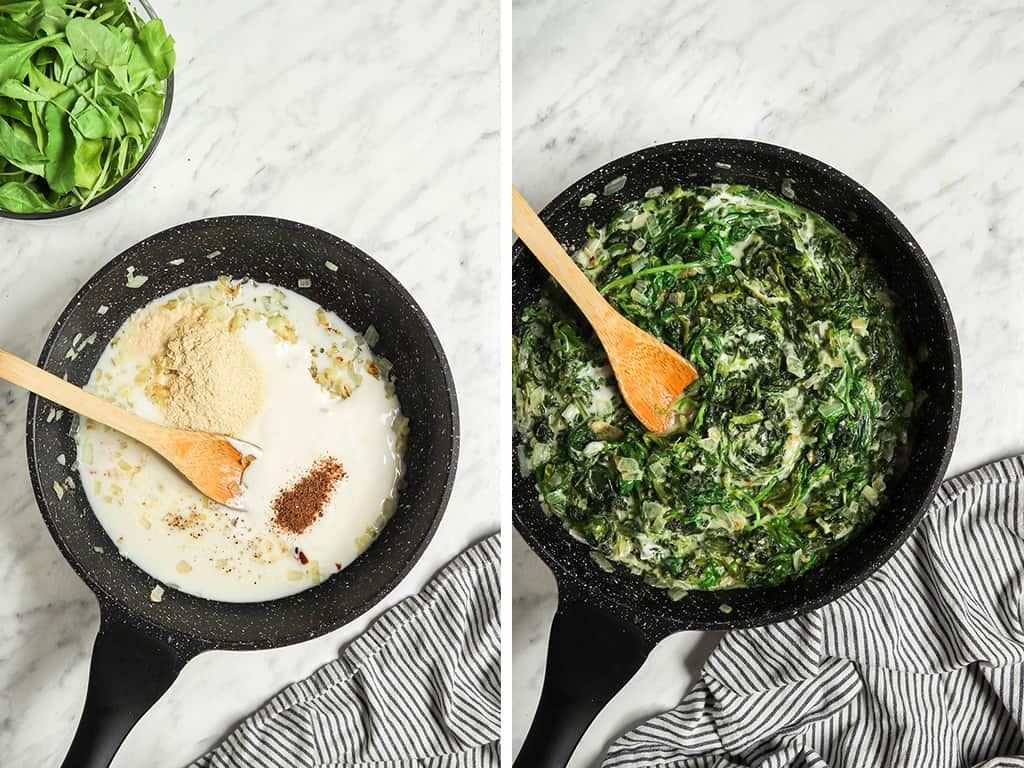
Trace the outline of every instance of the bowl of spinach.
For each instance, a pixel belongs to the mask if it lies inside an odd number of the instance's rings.
[[[146,0],[83,0],[74,3],[57,0],[27,0],[0,4],[0,217],[38,220],[68,215],[99,204],[120,191],[137,175],[152,154],[167,124],[173,95],[174,40]]]

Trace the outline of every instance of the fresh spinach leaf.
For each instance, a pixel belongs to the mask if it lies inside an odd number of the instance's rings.
[[[53,205],[43,197],[40,193],[24,182],[18,181],[10,181],[0,185],[0,207],[16,213],[27,213],[44,212],[54,210]]]
[[[0,94],[15,100],[31,102],[39,101],[44,102],[49,100],[49,97],[30,87],[19,80],[9,79],[0,84]]]
[[[127,94],[119,92],[109,92],[104,95],[104,100],[108,103],[114,106],[123,114],[135,121],[140,125],[143,121],[139,103],[133,98]]]
[[[43,120],[47,137],[45,149],[46,162],[45,177],[50,189],[58,193],[69,193],[75,186],[75,154],[78,136],[71,128],[69,111],[76,98],[75,91],[68,90],[56,97],[43,108]]]
[[[28,15],[26,22],[27,27],[34,32],[42,31],[45,35],[53,35],[65,31],[69,18],[64,8],[64,4],[59,0],[39,0],[35,7]]]
[[[33,144],[21,137],[16,130],[8,121],[0,118],[0,157],[17,167],[34,174],[41,174],[43,165],[46,161],[45,155]]]
[[[5,97],[0,96],[0,116],[5,116],[17,121],[26,126],[31,126],[31,114],[29,109],[27,103]]]
[[[128,62],[129,50],[125,38],[113,29],[91,19],[85,18],[74,18],[67,23],[66,30],[67,40],[76,59],[82,67],[91,71],[101,67],[111,71],[116,67],[125,66]]]
[[[74,158],[74,172],[76,185],[85,189],[91,189],[98,184],[102,173],[102,165],[101,160],[104,148],[104,143],[98,140],[82,138],[78,143]]]
[[[162,113],[163,105],[163,100],[160,96],[150,93],[143,93],[138,96],[137,101],[144,130],[148,133],[152,133],[159,122]]]
[[[174,39],[166,31],[162,20],[155,19],[146,23],[140,31],[138,44],[156,75],[160,80],[167,79],[175,63]]]
[[[48,99],[51,99],[67,90],[65,85],[51,78],[47,75],[33,63],[30,63],[27,71],[27,79],[30,86]]]
[[[0,44],[0,81],[14,78],[19,79],[23,77],[25,69],[31,56],[42,48],[60,39],[60,36],[49,36],[27,42]]]
[[[32,41],[35,36],[31,30],[12,20],[0,18],[0,43],[23,43]]]
[[[110,107],[103,109],[87,100],[85,96],[77,98],[71,113],[72,126],[85,138],[92,139],[101,139],[112,135],[119,111],[116,107]]]

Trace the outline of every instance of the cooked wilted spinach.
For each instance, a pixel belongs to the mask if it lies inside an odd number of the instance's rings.
[[[871,519],[886,503],[886,487],[907,457],[909,420],[914,407],[910,361],[893,315],[893,299],[869,256],[823,218],[783,198],[746,186],[717,186],[692,189],[650,189],[644,199],[624,204],[604,227],[589,226],[587,242],[574,259],[620,313],[680,351],[696,366],[701,376],[678,403],[680,428],[666,437],[648,433],[623,404],[602,348],[590,328],[553,283],[546,285],[542,299],[525,311],[519,337],[514,340],[515,414],[523,470],[533,473],[543,508],[593,548],[594,560],[610,571],[617,562],[676,597],[689,590],[777,584],[811,569]]]

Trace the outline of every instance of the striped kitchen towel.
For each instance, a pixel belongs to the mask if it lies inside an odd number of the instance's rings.
[[[327,664],[308,678],[290,686],[245,721],[214,750],[192,764],[191,768],[330,768],[369,766],[376,768],[497,768],[499,761],[500,717],[500,542],[496,534],[460,555],[440,572],[420,594],[405,599],[374,621],[364,634],[347,646],[340,658]]]
[[[906,544],[865,583],[827,606],[802,617],[774,625],[728,633],[704,666],[701,679],[676,708],[643,724],[615,742],[604,762],[605,768],[701,768],[754,767],[861,768],[865,766],[958,766],[969,767],[1024,766],[1024,589],[1024,459],[1017,457],[991,464],[944,482],[928,514]]]

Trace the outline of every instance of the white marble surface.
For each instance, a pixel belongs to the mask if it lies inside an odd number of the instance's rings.
[[[177,43],[176,95],[168,130],[151,163],[125,192],[91,212],[53,223],[0,223],[0,346],[34,360],[56,315],[83,282],[107,260],[147,235],[188,220],[228,213],[268,214],[302,221],[348,238],[388,267],[415,296],[436,328],[452,364],[460,401],[464,440],[458,478],[446,516],[426,554],[396,591],[369,615],[330,635],[290,648],[258,653],[208,653],[190,663],[170,690],[129,736],[113,765],[121,768],[182,766],[216,742],[227,729],[282,688],[330,659],[372,616],[423,585],[438,568],[465,547],[497,528],[497,395],[498,193],[497,4],[489,0],[321,2],[200,3],[183,0],[154,1]],[[7,768],[59,765],[79,715],[99,612],[92,596],[64,561],[47,533],[30,490],[24,447],[25,394],[0,383],[0,584],[0,764]]]
[[[945,287],[959,329],[965,384],[960,434],[950,469],[952,473],[1024,449],[1024,271],[1019,268],[1024,247],[1024,143],[1024,6],[1015,2],[936,3],[925,0],[898,3],[709,1],[625,3],[554,0],[514,0],[504,23],[511,24],[512,106],[504,137],[511,145],[512,179],[535,205],[543,205],[568,184],[611,159],[655,143],[700,136],[744,136],[786,145],[825,161],[859,180],[890,206],[921,242]],[[521,540],[514,541],[512,675],[505,691],[509,747],[517,750],[538,698],[548,626],[554,609],[553,580]],[[588,732],[571,766],[597,766],[605,746],[635,721],[675,704],[716,639],[687,633],[665,641]]]

